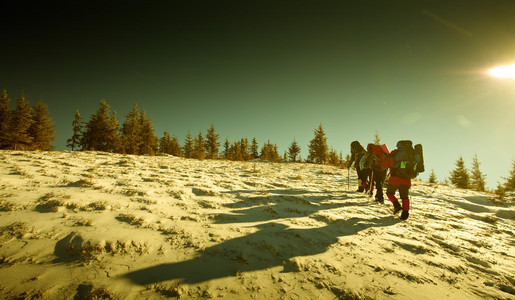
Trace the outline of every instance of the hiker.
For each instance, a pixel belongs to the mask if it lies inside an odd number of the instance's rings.
[[[382,162],[387,156],[389,152],[387,147],[384,143],[382,146],[371,143],[367,145],[367,152],[365,156],[362,160],[362,164],[363,168],[369,168],[371,173],[370,178],[370,184],[371,184],[369,193],[372,197],[375,186],[376,192],[375,197],[375,201],[379,203],[384,203],[383,189],[383,185],[386,175],[386,171],[382,167]]]
[[[411,179],[415,178],[419,172],[423,172],[424,170],[422,147],[420,144],[416,145],[414,149],[410,140],[404,140],[397,143],[397,148],[391,152],[383,162],[381,167],[385,170],[390,167],[390,175],[386,192],[387,197],[393,203],[393,214],[395,215],[402,210],[400,217],[401,220],[407,220],[409,216],[410,203],[409,192],[411,185]],[[399,202],[399,199],[394,195],[399,190],[399,195],[402,202],[402,206]]]
[[[368,179],[370,175],[370,169],[364,169],[366,170],[361,169],[360,164],[361,159],[365,156],[366,152],[365,148],[361,145],[359,141],[353,141],[351,144],[351,157],[350,159],[351,163],[349,169],[351,168],[353,164],[354,164],[358,178],[358,187],[357,191],[359,192],[368,191],[369,186]]]

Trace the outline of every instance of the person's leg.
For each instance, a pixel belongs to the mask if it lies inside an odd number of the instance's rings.
[[[362,172],[363,176],[362,177],[363,182],[362,185],[365,191],[365,192],[369,192],[371,182],[370,184],[371,169],[363,169]]]
[[[385,171],[381,170],[375,170],[374,179],[376,186],[376,194],[375,198],[377,202],[382,203],[384,203],[383,188],[383,184],[385,177]]]
[[[397,214],[402,208],[398,200],[395,196],[395,193],[399,187],[398,185],[388,185],[386,192],[388,198],[392,203],[394,207],[393,212],[393,214]]]
[[[407,186],[401,185],[403,186],[399,186],[399,192],[402,202],[402,212],[400,217],[402,220],[406,220],[409,216],[410,203],[409,194],[409,186]]]
[[[362,192],[364,191],[364,187],[363,185],[364,181],[363,170],[360,169],[358,163],[356,166],[356,170],[358,178],[358,192]]]

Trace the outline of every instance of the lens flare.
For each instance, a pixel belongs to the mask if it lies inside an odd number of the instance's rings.
[[[513,65],[504,66],[500,66],[492,69],[487,73],[495,77],[500,78],[504,78],[515,79],[515,64],[511,64]]]

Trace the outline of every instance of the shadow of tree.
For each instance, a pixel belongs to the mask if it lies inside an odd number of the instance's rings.
[[[368,228],[390,226],[400,221],[390,216],[368,220],[359,218],[329,222],[323,227],[306,229],[290,228],[285,225],[272,222],[256,226],[259,230],[254,233],[241,237],[229,240],[214,246],[207,248],[196,258],[180,262],[158,265],[134,271],[121,275],[122,278],[126,278],[137,284],[144,285],[170,280],[178,279],[186,283],[198,283],[214,279],[234,276],[239,273],[260,270],[283,265],[283,272],[299,271],[289,260],[294,257],[320,254],[327,251],[328,247],[338,241],[338,237],[352,235]]]

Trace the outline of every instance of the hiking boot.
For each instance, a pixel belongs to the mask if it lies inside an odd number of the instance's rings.
[[[401,220],[407,220],[409,216],[409,211],[407,210],[403,210],[400,217]]]
[[[363,192],[364,190],[364,188],[363,187],[359,187],[357,191],[358,192]]]
[[[376,198],[375,201],[381,204],[384,204],[384,199],[382,198]]]
[[[394,207],[393,212],[394,216],[395,215],[400,211],[402,210],[402,208],[399,202],[398,201],[394,201],[396,202],[393,202]]]

